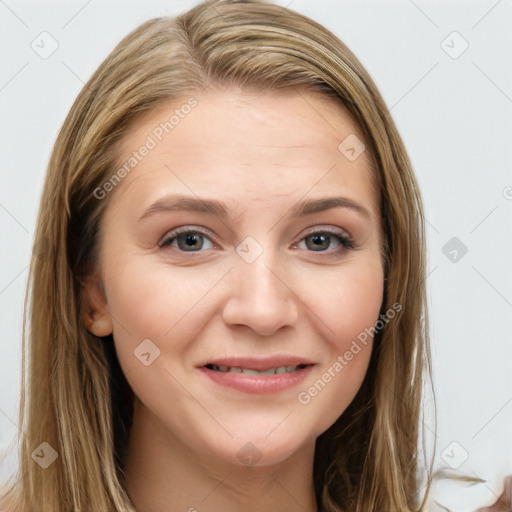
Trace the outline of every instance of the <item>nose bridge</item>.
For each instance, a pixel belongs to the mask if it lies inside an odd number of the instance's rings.
[[[247,295],[257,298],[262,294],[267,295],[267,299],[277,295],[284,298],[281,288],[283,284],[277,276],[278,259],[276,249],[272,247],[271,237],[266,236],[265,240],[260,236],[259,241],[252,236],[247,236],[239,245],[236,249],[239,259],[236,264],[239,268],[240,290],[244,290],[244,293],[251,292]]]
[[[247,280],[250,288],[254,294],[265,293],[280,294],[282,284],[277,274],[278,262],[273,249],[268,247],[262,250],[261,254],[252,261],[248,261],[241,256],[242,261],[239,264],[241,268],[241,280]]]
[[[270,237],[266,236],[264,244],[260,242],[250,235],[244,239],[236,249],[237,255],[233,277],[233,285],[230,289],[230,295],[224,309],[224,320],[233,324],[245,324],[261,334],[270,334],[282,326],[294,324],[298,317],[296,299],[285,279],[276,249],[271,246]]]

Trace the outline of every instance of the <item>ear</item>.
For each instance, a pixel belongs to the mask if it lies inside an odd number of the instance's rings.
[[[112,334],[113,330],[113,324],[109,312],[106,298],[100,278],[96,275],[90,275],[81,280],[82,288],[81,294],[82,306],[82,318],[88,330],[97,337],[103,337]]]

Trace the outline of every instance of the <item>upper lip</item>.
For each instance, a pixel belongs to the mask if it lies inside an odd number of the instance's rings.
[[[284,366],[310,365],[315,364],[310,360],[306,358],[294,355],[288,355],[259,356],[237,356],[213,359],[206,361],[202,364],[198,366],[202,367],[208,365],[208,364],[218,366],[227,366],[231,368],[236,368],[251,369],[261,371]]]

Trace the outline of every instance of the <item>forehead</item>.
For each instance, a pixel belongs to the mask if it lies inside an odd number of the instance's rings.
[[[353,134],[363,140],[360,128],[344,105],[318,92],[286,90],[268,92],[243,90],[236,87],[211,92],[181,97],[162,101],[153,109],[137,119],[121,142],[121,150],[131,150],[144,135],[152,136],[158,143],[171,144],[175,147],[221,144],[234,150],[241,145],[246,149],[265,146],[280,149],[296,149],[305,148],[328,151],[336,150],[344,135]]]
[[[304,193],[313,188],[329,190],[335,185],[345,189],[356,188],[373,197],[373,181],[368,151],[363,151],[359,157],[352,161],[339,149],[344,140],[363,141],[361,131],[345,108],[328,97],[315,92],[259,92],[236,89],[228,89],[183,97],[166,101],[136,121],[119,146],[118,166],[133,161],[130,170],[116,194],[136,194],[141,200],[144,194],[156,194],[165,186],[180,188],[179,192],[200,193],[202,189],[210,195],[213,186],[220,196],[224,191],[228,202],[235,204],[244,192],[249,192],[256,198],[259,190],[260,199]],[[145,146],[149,147],[144,157],[132,156]],[[239,197],[233,197],[234,186]]]

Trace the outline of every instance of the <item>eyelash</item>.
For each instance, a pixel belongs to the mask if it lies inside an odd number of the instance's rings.
[[[312,235],[318,235],[325,234],[337,238],[341,246],[335,250],[329,251],[309,251],[307,252],[320,253],[326,253],[330,255],[337,254],[346,251],[355,250],[355,244],[351,238],[343,235],[339,231],[332,228],[325,228],[309,232],[300,239],[295,245]],[[181,228],[177,228],[167,235],[164,238],[158,245],[160,248],[165,249],[171,246],[172,241],[176,239],[179,235],[186,234],[198,234],[209,238],[214,238],[213,233],[200,229],[191,229],[187,226]],[[172,248],[183,253],[198,253],[204,251],[181,251],[180,249]]]

